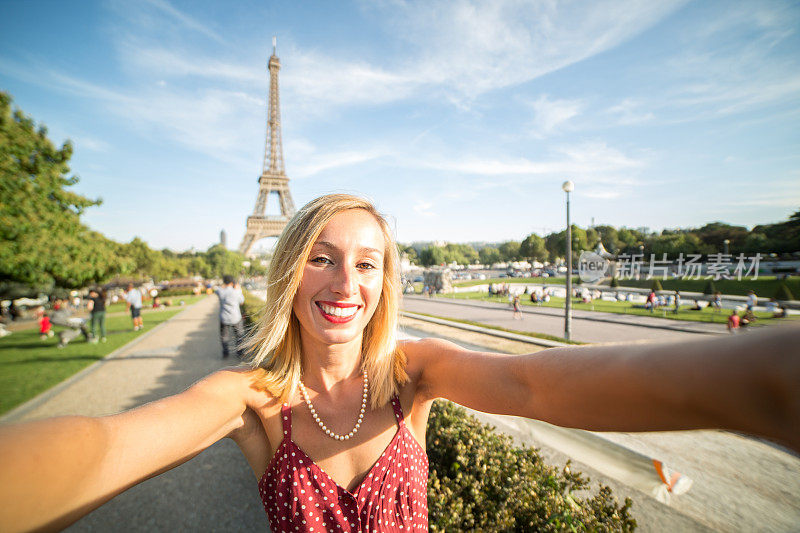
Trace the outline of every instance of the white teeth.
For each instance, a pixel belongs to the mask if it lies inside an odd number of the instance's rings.
[[[349,317],[353,315],[357,312],[358,308],[357,306],[349,307],[341,308],[343,307],[335,307],[320,303],[319,305],[326,314],[339,317]]]

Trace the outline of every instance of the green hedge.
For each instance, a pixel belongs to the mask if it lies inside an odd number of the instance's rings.
[[[722,279],[713,281],[713,287],[724,295],[733,295],[746,296],[749,290],[753,290],[761,298],[770,298],[775,294],[781,283],[785,283],[793,295],[800,294],[800,278],[793,277],[784,281],[775,279],[739,280],[726,280]],[[665,291],[680,291],[704,293],[710,280],[702,279],[669,279],[660,281]],[[624,279],[619,282],[621,287],[651,288],[652,280],[630,280]]]
[[[158,295],[160,297],[181,296],[186,295],[194,295],[194,291],[192,287],[183,287],[179,288],[171,288],[159,290]],[[204,286],[200,294],[206,294]]]
[[[579,473],[571,471],[568,464],[562,469],[546,465],[536,449],[515,446],[510,437],[493,431],[492,427],[482,423],[454,403],[438,400],[432,408],[427,431],[427,446],[430,465],[428,492],[430,531],[464,531],[468,530],[499,531],[632,531],[638,525],[629,513],[633,503],[628,497],[621,506],[608,486],[600,486],[597,495],[581,498],[572,493],[589,487],[589,480]]]
[[[265,305],[263,301],[248,291],[243,289],[243,293],[245,300],[241,307],[243,318],[248,329],[254,326],[258,321]]]

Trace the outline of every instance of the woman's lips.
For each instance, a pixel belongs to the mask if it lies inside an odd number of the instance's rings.
[[[351,321],[356,315],[361,306],[357,304],[353,304],[338,302],[316,301],[315,303],[323,317],[330,322],[339,324]]]

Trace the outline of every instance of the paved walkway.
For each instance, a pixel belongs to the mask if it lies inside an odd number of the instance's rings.
[[[214,531],[268,531],[266,516],[258,495],[256,479],[237,446],[230,440],[224,439],[183,465],[132,488],[67,529],[72,532],[96,531],[135,532]],[[182,391],[198,379],[224,366],[219,339],[216,298],[205,298],[145,335],[140,341],[127,345],[115,358],[102,361],[89,372],[25,414],[22,420],[69,414],[97,416],[119,412]]]
[[[617,498],[631,497],[634,502],[632,513],[643,533],[669,531],[703,532],[708,531],[797,531],[800,524],[800,458],[759,441],[722,431],[689,431],[634,433],[598,433],[552,426],[543,422],[516,417],[485,414],[472,411],[475,416],[519,441],[538,448],[548,464],[563,465],[570,459],[574,469],[590,477],[595,491],[598,483],[609,485]],[[658,485],[651,459],[660,460],[672,470],[688,476],[694,482],[687,493],[671,497],[669,506],[654,499],[652,489]],[[482,349],[463,341],[464,331],[439,326],[427,331],[406,326],[405,334],[417,337],[437,336],[449,339],[469,349]]]
[[[587,342],[616,342],[642,340],[682,340],[695,339],[701,335],[726,333],[723,325],[653,318],[644,316],[573,310],[572,339]],[[523,306],[523,320],[515,320],[510,305],[476,300],[466,300],[404,295],[402,308],[407,311],[430,314],[448,318],[464,319],[520,331],[526,331],[564,336],[564,309]]]

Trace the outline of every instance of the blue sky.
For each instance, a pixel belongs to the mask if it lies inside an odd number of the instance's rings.
[[[295,203],[299,206],[325,192],[355,192],[373,199],[393,220],[399,240],[500,241],[564,228],[564,179],[575,181],[572,209],[574,223],[656,228],[697,226],[715,220],[748,226],[782,220],[800,207],[800,8],[796,2],[724,2],[644,1],[338,2],[82,1],[0,0],[0,89],[10,92],[19,107],[47,126],[55,142],[74,141],[73,170],[81,179],[76,191],[105,201],[84,216],[90,226],[121,242],[140,236],[155,248],[206,249],[225,228],[230,248],[237,247],[255,202],[266,134],[267,63],[273,34],[278,37],[284,155]]]

